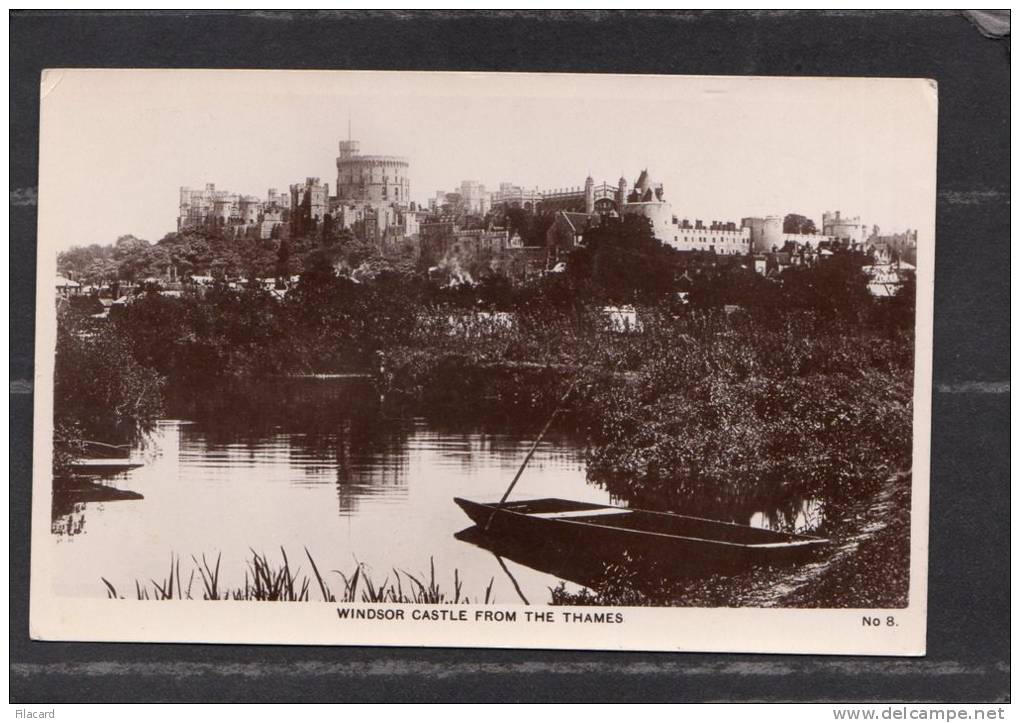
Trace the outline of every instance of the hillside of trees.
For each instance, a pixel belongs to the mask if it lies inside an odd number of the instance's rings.
[[[274,238],[258,239],[245,236],[234,237],[217,230],[196,229],[170,233],[154,244],[130,235],[121,236],[111,245],[104,246],[96,244],[75,247],[58,255],[58,273],[79,282],[98,285],[114,281],[141,282],[149,278],[166,279],[172,270],[179,278],[190,275],[208,275],[214,278],[271,278],[298,275],[310,268],[323,265],[356,268],[365,264],[405,266],[411,262],[412,249],[404,247],[383,255],[374,245],[360,240],[348,231],[336,232],[325,222],[317,231],[304,235],[274,234]]]

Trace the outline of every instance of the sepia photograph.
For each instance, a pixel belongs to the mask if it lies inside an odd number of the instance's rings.
[[[50,69],[42,76],[31,597],[31,632],[35,639],[573,648],[920,655],[925,652],[937,87],[925,79],[811,78],[415,72]]]

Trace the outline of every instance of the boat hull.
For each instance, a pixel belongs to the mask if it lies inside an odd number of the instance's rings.
[[[558,500],[540,500],[520,503],[502,508],[493,503],[481,503],[458,498],[454,500],[487,538],[514,543],[518,549],[526,547],[535,555],[576,562],[586,570],[596,563],[647,567],[672,574],[683,571],[694,573],[763,564],[783,564],[811,560],[829,541],[807,536],[778,533],[722,522],[666,513],[632,510]],[[520,508],[535,503],[556,509],[572,503],[579,508],[573,511],[529,513]]]
[[[142,467],[142,463],[133,461],[127,458],[89,458],[73,460],[69,465],[69,470],[74,474],[82,476],[105,477],[110,477]]]

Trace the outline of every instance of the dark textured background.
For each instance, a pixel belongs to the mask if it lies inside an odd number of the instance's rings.
[[[11,18],[11,284],[10,701],[243,701],[482,700],[683,701],[809,700],[822,701],[1009,701],[1009,38],[989,39],[959,12],[832,12],[620,13],[247,13],[12,13]],[[935,78],[939,84],[939,136],[928,656],[921,659],[423,649],[31,643],[27,633],[39,72],[44,67],[205,67],[557,71],[689,74],[896,76]]]

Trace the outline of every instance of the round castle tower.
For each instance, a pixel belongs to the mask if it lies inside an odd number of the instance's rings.
[[[769,252],[780,249],[784,245],[783,240],[783,217],[776,215],[770,215],[765,218],[763,226],[761,245],[760,251]]]
[[[395,156],[373,155],[361,155],[359,141],[349,140],[339,142],[339,154],[336,160],[337,172],[337,197],[338,201],[367,202],[381,204],[395,204],[406,206],[410,199],[409,163],[406,158]]]
[[[663,199],[663,186],[652,181],[646,168],[641,173],[630,195],[621,206],[621,215],[636,215],[645,217],[650,221],[655,237],[661,241],[666,242],[672,239],[673,217],[671,204]],[[619,191],[624,191],[626,183],[622,178]]]

